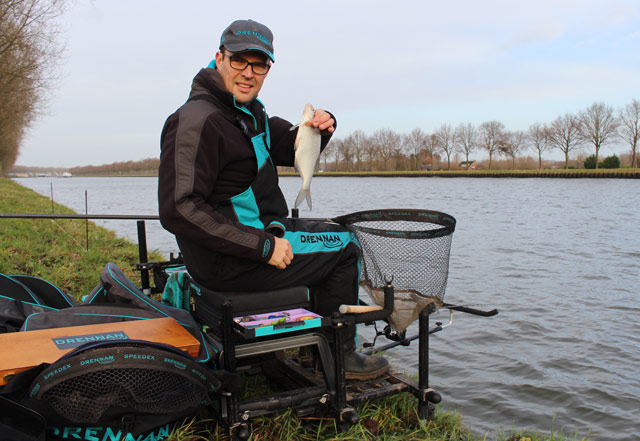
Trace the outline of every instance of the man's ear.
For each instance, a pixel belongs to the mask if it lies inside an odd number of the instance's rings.
[[[216,54],[215,58],[216,60],[216,67],[221,66],[223,58],[223,55],[221,51],[218,51]]]

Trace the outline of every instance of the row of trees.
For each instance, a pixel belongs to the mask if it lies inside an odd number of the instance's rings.
[[[12,167],[18,155],[20,144],[28,126],[41,111],[47,90],[51,87],[54,79],[55,63],[59,58],[62,48],[58,42],[59,30],[55,25],[55,19],[62,14],[64,7],[64,0],[0,0],[0,174]]]
[[[70,168],[68,171],[75,176],[88,175],[93,176],[98,175],[127,174],[155,174],[158,170],[160,161],[159,158],[148,158],[137,161],[131,161],[116,162],[109,164],[95,166],[93,165]]]
[[[428,165],[434,169],[434,161],[446,157],[447,169],[451,169],[451,157],[456,154],[463,154],[467,167],[471,164],[469,157],[475,151],[487,152],[489,170],[495,155],[502,155],[510,159],[514,169],[516,158],[528,150],[534,151],[538,159],[538,167],[542,168],[543,153],[555,148],[564,154],[565,168],[569,168],[569,157],[571,153],[588,146],[595,151],[595,163],[597,169],[600,150],[604,145],[621,142],[631,148],[631,167],[637,167],[637,149],[640,138],[640,101],[634,99],[619,110],[598,101],[577,114],[566,113],[548,124],[534,123],[525,131],[508,131],[502,122],[493,120],[476,126],[470,123],[462,123],[455,127],[445,123],[432,133],[427,133],[418,127],[404,136],[389,129],[381,129],[368,136],[358,129],[345,138],[334,139],[323,153],[325,167],[332,157],[337,166],[340,161],[346,169],[360,171],[377,169],[388,170],[390,166],[394,169],[419,170]]]

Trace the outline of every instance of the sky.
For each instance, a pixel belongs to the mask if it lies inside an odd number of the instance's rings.
[[[357,0],[293,1],[133,0],[76,0],[60,20],[66,48],[59,70],[60,81],[47,98],[48,105],[29,130],[15,164],[27,166],[71,167],[159,157],[160,132],[167,117],[186,101],[193,76],[214,58],[222,31],[235,19],[251,18],[268,26],[274,34],[275,61],[259,96],[270,114],[298,123],[305,103],[331,111],[339,122],[335,137],[345,137],[357,129],[369,135],[381,128],[406,134],[416,127],[431,133],[443,124],[480,123],[491,120],[502,121],[508,130],[526,130],[533,122],[548,123],[565,113],[577,113],[598,101],[618,109],[640,97],[640,0],[540,0],[533,2],[502,0],[433,2],[428,0],[364,1]],[[601,155],[624,152],[622,147],[604,146]],[[558,151],[548,159],[562,159]]]

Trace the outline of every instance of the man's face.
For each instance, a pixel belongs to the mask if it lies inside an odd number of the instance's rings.
[[[242,104],[249,103],[257,97],[260,91],[267,74],[259,75],[254,73],[251,65],[249,64],[242,70],[238,70],[231,66],[231,57],[237,60],[242,58],[250,63],[268,63],[267,57],[259,52],[250,52],[234,53],[224,50],[224,55],[221,51],[216,54],[216,66],[224,82],[226,88],[235,98],[237,103]]]

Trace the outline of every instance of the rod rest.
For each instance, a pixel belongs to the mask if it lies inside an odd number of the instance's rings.
[[[355,323],[368,323],[380,320],[386,320],[390,316],[394,309],[394,289],[391,284],[387,284],[383,289],[384,293],[384,306],[382,310],[374,311],[363,313],[354,314],[355,318]]]
[[[463,306],[453,305],[447,303],[443,303],[443,307],[452,310],[454,310],[474,315],[482,316],[486,317],[490,317],[498,314],[498,310],[494,309],[487,311],[480,310]]]

